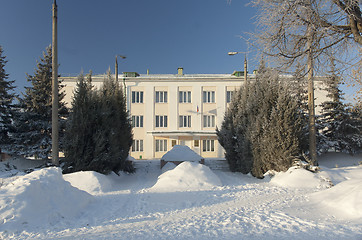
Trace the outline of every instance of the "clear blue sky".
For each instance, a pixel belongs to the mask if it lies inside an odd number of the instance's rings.
[[[145,74],[148,68],[151,74],[176,73],[178,67],[184,67],[184,73],[231,73],[235,70],[243,68],[243,55],[228,56],[227,51],[245,51],[249,48],[240,36],[248,36],[244,33],[253,31],[255,27],[253,18],[256,12],[251,6],[247,6],[245,0],[184,0],[180,1],[172,0],[108,0],[104,1],[88,0],[58,0],[58,49],[59,73],[64,76],[70,74],[74,75],[79,74],[83,69],[86,74],[90,69],[95,73],[105,73],[109,67],[114,71],[115,54],[121,54],[128,57],[124,60],[119,60],[119,72],[128,71],[134,71]],[[9,80],[16,80],[17,92],[23,92],[23,87],[29,85],[26,80],[26,73],[33,74],[38,60],[47,46],[51,44],[52,0],[0,0],[0,42],[7,57],[6,72],[10,75]],[[249,70],[253,70],[257,64],[252,59]]]

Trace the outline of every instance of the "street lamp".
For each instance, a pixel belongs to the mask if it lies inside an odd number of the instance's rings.
[[[120,55],[117,54],[115,57],[115,78],[118,85],[118,62],[117,60],[119,56],[122,59],[126,59],[126,56]],[[124,88],[123,87],[124,95],[125,97],[126,95],[126,91],[125,78],[123,78],[123,82]]]
[[[116,55],[115,58],[115,74],[116,82],[118,82],[118,62],[117,60],[119,56],[121,59],[126,59],[126,56],[120,55]]]
[[[245,54],[244,67],[244,83],[246,87],[247,85],[247,80],[248,82],[247,75],[247,61],[246,54],[249,52],[239,52],[231,51],[227,53],[229,54],[227,55],[231,56],[239,54]]]

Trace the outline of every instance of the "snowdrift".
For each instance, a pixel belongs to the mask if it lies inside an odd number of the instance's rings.
[[[319,204],[325,208],[329,212],[331,212],[341,219],[358,219],[362,220],[362,178],[358,179],[353,179],[342,182],[331,188],[317,193],[311,194],[311,198],[312,202]]]
[[[29,174],[20,177],[0,189],[0,231],[4,231],[21,230],[28,226],[39,226],[54,225],[61,221],[77,218],[88,204],[92,201],[92,196],[85,192],[73,187],[63,179],[60,168],[47,168],[35,171]]]
[[[74,187],[87,192],[92,195],[110,191],[112,189],[112,185],[111,181],[109,177],[99,173],[92,171],[79,171],[81,172],[77,172],[64,175],[63,178],[67,181]]]
[[[277,185],[277,186],[293,188],[327,188],[331,185],[328,182],[322,179],[316,174],[306,170],[302,168],[295,167],[291,167],[285,172],[279,172],[277,173],[271,178],[270,183]]]
[[[217,175],[214,174],[207,166],[194,162],[183,162],[173,169],[168,171],[164,173],[159,176],[158,180],[154,186],[150,188],[150,191],[157,192],[165,192],[184,191],[207,190],[212,188],[216,186],[222,186],[221,182]]]

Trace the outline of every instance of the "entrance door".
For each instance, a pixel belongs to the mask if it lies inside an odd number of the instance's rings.
[[[192,141],[193,141],[192,137],[180,137],[179,140],[179,144],[183,146],[188,146],[191,150],[192,148]]]

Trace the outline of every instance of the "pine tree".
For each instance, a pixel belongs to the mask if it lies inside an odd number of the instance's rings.
[[[14,81],[8,81],[9,76],[5,70],[5,64],[7,63],[6,58],[3,54],[3,49],[0,45],[0,144],[8,144],[10,140],[9,139],[9,133],[11,126],[13,105],[13,101],[15,97],[15,93],[13,91],[14,87],[13,85]]]
[[[27,80],[32,83],[32,87],[27,87],[25,93],[22,98],[19,99],[19,105],[21,110],[16,113],[17,117],[14,122],[14,128],[13,139],[16,145],[15,150],[18,154],[29,156],[34,156],[38,158],[46,159],[50,156],[51,150],[51,145],[52,93],[52,51],[50,45],[43,54],[43,58],[37,63],[37,67],[33,76],[27,74]],[[64,102],[63,103],[64,93],[60,90],[64,87],[59,80],[59,88],[60,86],[59,97],[60,137],[60,147],[62,150],[62,141],[64,133],[65,120],[67,116],[68,112]]]

